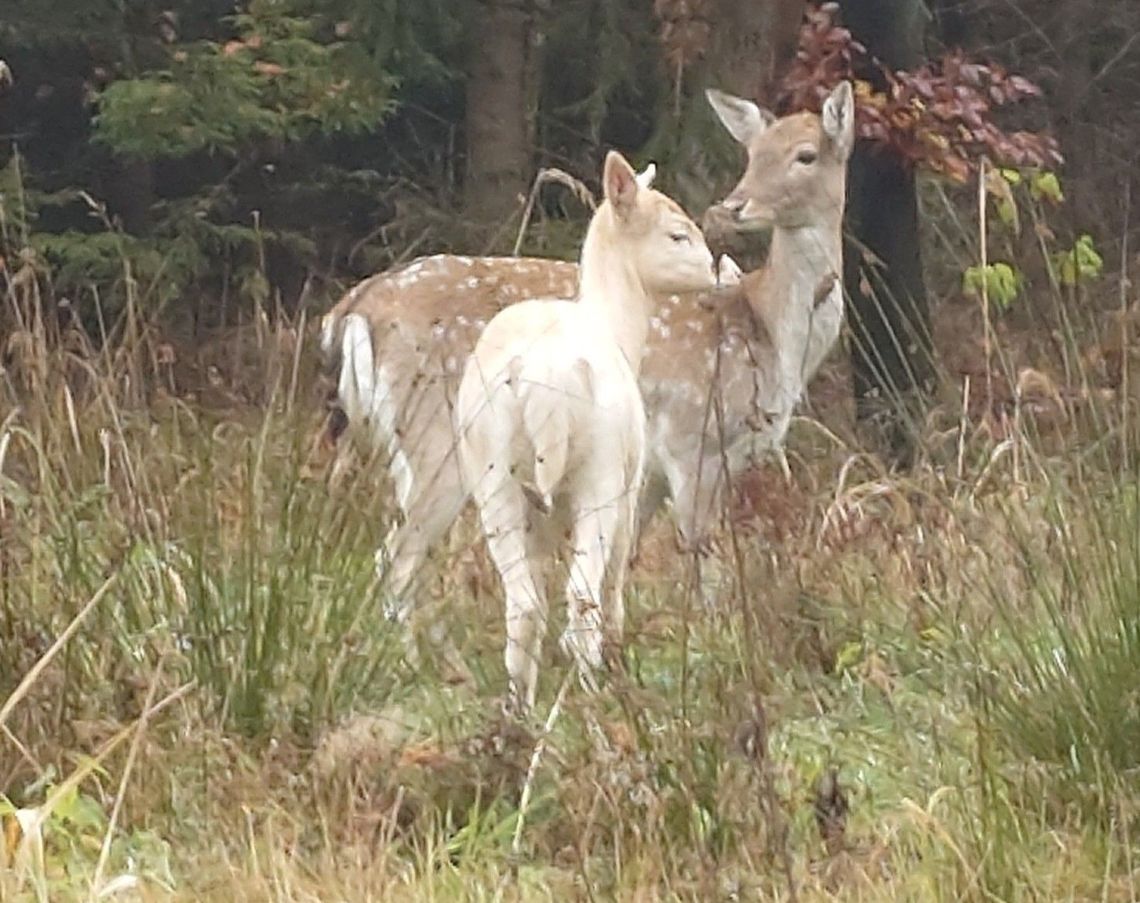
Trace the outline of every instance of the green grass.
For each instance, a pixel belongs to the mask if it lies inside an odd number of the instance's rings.
[[[1050,505],[1047,526],[1058,539],[1044,547],[1023,536],[1016,539],[1022,567],[1034,575],[1018,604],[1000,596],[989,662],[991,671],[979,679],[979,698],[987,718],[1012,754],[1033,764],[1021,783],[1059,816],[1072,806],[1106,830],[1121,831],[1130,839],[1135,833],[1130,799],[1140,777],[1140,577],[1140,524],[1136,482],[1132,479],[1110,481],[1081,504],[1067,498]],[[1046,556],[1056,558],[1051,568]]]
[[[981,438],[968,442],[960,481],[935,462],[897,479],[831,448],[803,446],[791,524],[739,537],[741,562],[725,554],[722,571],[745,579],[714,613],[686,595],[688,562],[669,554],[668,524],[655,524],[631,592],[625,674],[608,676],[597,698],[572,689],[542,758],[517,857],[512,847],[522,785],[539,730],[503,720],[502,619],[492,572],[479,554],[446,556],[434,612],[453,626],[476,685],[455,686],[406,664],[372,584],[372,553],[386,526],[386,494],[373,469],[360,467],[338,482],[309,458],[317,411],[308,360],[292,358],[279,323],[244,377],[266,385],[264,406],[215,408],[143,396],[121,374],[146,371],[147,343],[83,361],[81,381],[61,348],[41,340],[37,366],[0,384],[0,559],[0,698],[13,692],[109,575],[113,585],[14,704],[0,740],[1,789],[14,808],[44,808],[42,864],[8,810],[0,899],[87,899],[106,840],[101,879],[137,879],[146,899],[359,900],[662,899],[1041,900],[1132,899],[1140,724],[1140,511],[1134,474],[1046,455],[1021,435],[1022,469]],[[839,850],[826,848],[812,812],[817,780],[834,766],[849,803]],[[538,718],[544,718],[567,667],[554,648],[555,624],[544,663]],[[757,703],[763,707],[767,739],[759,757],[747,751]],[[452,552],[479,549],[471,523],[464,524]]]

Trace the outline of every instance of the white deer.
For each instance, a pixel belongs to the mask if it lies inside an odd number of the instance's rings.
[[[713,91],[709,98],[722,121],[748,151],[747,171],[727,200],[731,215],[745,227],[770,219],[773,230],[768,262],[726,292],[681,294],[658,297],[639,380],[648,419],[647,480],[641,503],[642,522],[669,497],[682,545],[698,547],[719,510],[724,484],[757,453],[781,446],[792,413],[812,375],[835,344],[843,320],[841,224],[844,206],[846,165],[854,139],[854,105],[849,83],[842,83],[825,101],[821,115],[802,113],[776,119],[749,102]],[[505,306],[529,297],[573,297],[579,272],[573,263],[546,259],[436,255],[367,279],[342,297],[322,322],[322,346],[338,377],[337,398],[362,445],[385,453],[403,520],[391,529],[377,558],[384,570],[392,615],[404,620],[414,608],[413,581],[428,554],[456,520],[465,501],[456,454],[452,411],[463,367],[487,321]]]
[[[467,362],[458,393],[456,415],[461,469],[478,509],[489,552],[499,572],[506,599],[506,662],[513,704],[526,711],[534,704],[541,644],[547,620],[544,571],[568,536],[568,624],[561,643],[584,670],[602,665],[603,621],[607,640],[620,643],[623,615],[622,592],[634,528],[645,457],[645,412],[637,380],[649,328],[654,292],[693,291],[715,286],[715,265],[701,232],[677,204],[658,191],[640,186],[632,167],[614,150],[606,157],[603,175],[604,200],[592,218],[581,251],[579,292],[576,300],[527,300],[503,309],[487,324]]]

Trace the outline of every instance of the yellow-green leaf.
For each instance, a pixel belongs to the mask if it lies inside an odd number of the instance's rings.
[[[1059,180],[1056,174],[1052,172],[1038,172],[1031,178],[1030,189],[1032,197],[1038,200],[1045,199],[1056,205],[1063,203],[1064,199]]]
[[[835,669],[835,674],[840,674],[857,664],[863,658],[863,644],[859,641],[852,641],[844,645],[839,651],[836,658]]]

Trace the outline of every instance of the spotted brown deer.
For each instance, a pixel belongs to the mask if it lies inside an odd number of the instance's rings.
[[[646,482],[639,510],[642,522],[669,497],[680,540],[685,547],[698,546],[719,508],[725,480],[760,452],[781,447],[792,413],[808,381],[836,342],[843,319],[841,224],[844,204],[846,164],[854,139],[854,105],[849,83],[842,83],[827,97],[821,115],[803,112],[776,119],[749,102],[713,91],[709,98],[722,122],[749,153],[746,172],[729,197],[725,212],[745,228],[771,223],[773,231],[767,265],[744,276],[734,289],[658,297],[639,380],[647,412]],[[487,321],[503,307],[529,297],[572,297],[577,289],[577,267],[571,263],[544,259],[437,255],[364,280],[339,300],[322,322],[322,349],[338,380],[338,399],[351,428],[368,448],[379,448],[387,459],[402,519],[390,531],[376,559],[384,566],[391,614],[404,619],[413,605],[412,583],[426,556],[456,520],[465,502],[456,455],[452,411],[464,364]]]
[[[506,599],[506,663],[514,707],[524,710],[533,707],[542,640],[547,622],[546,571],[561,548],[566,546],[568,622],[561,646],[586,673],[602,665],[603,638],[620,643],[623,615],[622,595],[644,466],[646,437],[644,405],[637,381],[653,307],[653,294],[711,289],[717,280],[714,260],[699,229],[676,203],[656,190],[639,185],[634,171],[617,151],[608,152],[603,173],[604,200],[593,215],[581,251],[579,292],[574,300],[535,299],[507,306],[489,321],[468,358],[458,392],[455,419],[461,472],[479,513],[489,551],[500,575]]]

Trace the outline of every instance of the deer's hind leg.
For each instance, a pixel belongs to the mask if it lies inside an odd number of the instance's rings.
[[[453,462],[442,462],[433,467],[431,463],[422,463],[415,474],[415,487],[412,493],[402,501],[402,521],[391,529],[377,555],[377,568],[383,579],[388,597],[385,610],[390,619],[402,623],[408,621],[416,605],[420,579],[428,555],[439,543],[458,518],[466,501],[458,469]]]
[[[429,554],[438,547],[463,510],[466,497],[454,448],[454,435],[450,428],[441,427],[419,434],[413,453],[393,443],[389,466],[402,514],[402,520],[390,530],[375,558],[385,597],[385,615],[402,626],[406,657],[413,666],[420,662],[420,651],[417,644],[420,623],[426,620],[433,654],[441,658],[459,680],[471,677],[447,632],[448,619],[435,617],[424,611],[423,585],[429,570]]]
[[[475,496],[490,555],[500,576],[505,596],[506,642],[504,657],[509,680],[511,705],[516,711],[525,712],[533,707],[536,695],[542,642],[546,632],[548,612],[541,563],[544,551],[540,532],[534,529],[530,504],[520,486],[511,480],[502,480],[494,486],[475,490]]]
[[[562,647],[583,669],[592,670],[602,667],[606,626],[620,630],[623,615],[622,602],[618,597],[622,590],[632,536],[632,524],[636,502],[633,492],[619,480],[603,479],[591,482],[590,490],[575,500],[566,590],[568,609],[567,626],[561,640]],[[607,588],[607,574],[612,577]]]

